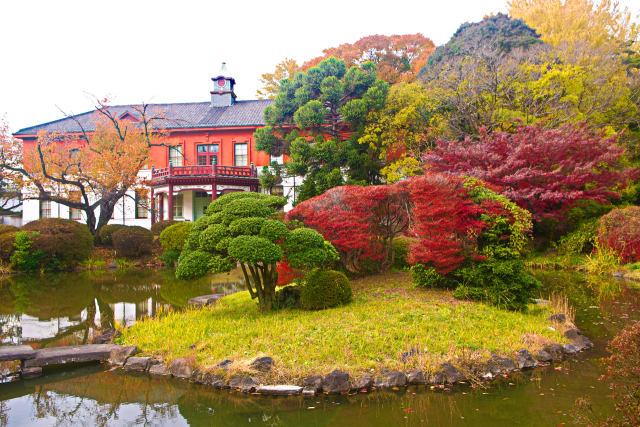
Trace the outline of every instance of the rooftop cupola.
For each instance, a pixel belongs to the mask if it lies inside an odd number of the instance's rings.
[[[211,107],[226,107],[232,105],[236,97],[234,92],[235,80],[227,75],[230,75],[225,62],[223,62],[218,77],[212,77],[213,85],[213,89],[211,92]]]

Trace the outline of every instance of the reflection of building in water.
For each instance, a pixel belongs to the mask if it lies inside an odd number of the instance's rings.
[[[20,344],[26,342],[36,341],[57,336],[69,328],[80,324],[82,320],[82,314],[75,318],[64,317],[41,321],[37,318],[24,314],[14,316],[0,316],[2,327],[2,344]],[[7,317],[10,319],[5,323]]]
[[[152,317],[156,315],[157,311],[161,308],[169,308],[171,305],[154,301],[153,298],[148,298],[147,300],[136,303],[132,303],[122,302],[113,304],[109,304],[113,312],[114,320],[115,324],[126,326],[133,324],[138,319],[145,317]]]

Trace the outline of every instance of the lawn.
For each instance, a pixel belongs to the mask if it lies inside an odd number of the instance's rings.
[[[536,349],[546,342],[566,342],[560,331],[554,331],[546,318],[552,313],[548,307],[531,306],[527,313],[508,312],[484,304],[455,300],[449,290],[423,290],[413,287],[408,273],[390,273],[353,280],[354,301],[346,306],[319,311],[285,310],[268,314],[260,314],[255,300],[250,299],[247,291],[224,297],[212,308],[167,312],[157,318],[140,321],[122,334],[121,343],[136,345],[145,353],[168,361],[180,357],[193,357],[200,368],[209,369],[227,358],[234,361],[228,375],[245,371],[249,362],[259,356],[272,356],[275,362],[272,379],[295,381],[310,375],[323,375],[337,368],[355,375],[374,372],[384,369],[397,370],[420,369],[433,372],[444,360],[459,366],[490,357],[492,352],[508,356],[520,348]]]

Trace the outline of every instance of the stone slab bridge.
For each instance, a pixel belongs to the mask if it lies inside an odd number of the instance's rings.
[[[47,366],[62,365],[92,362],[103,362],[108,360],[112,351],[117,350],[122,348],[122,346],[111,344],[89,344],[82,345],[48,348],[34,350],[29,345],[7,346],[0,346],[0,362],[5,361],[20,361],[21,367],[21,376],[24,378],[33,378],[42,375],[42,368]]]

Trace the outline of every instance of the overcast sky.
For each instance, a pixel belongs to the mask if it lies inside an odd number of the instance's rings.
[[[226,61],[236,83],[237,99],[254,99],[260,75],[271,70],[286,56],[301,62],[321,54],[322,50],[372,34],[406,34],[419,32],[433,40],[436,45],[445,43],[461,23],[478,21],[487,14],[507,11],[506,0],[461,0],[385,1],[325,0],[320,2],[292,1],[200,1],[182,0],[166,1],[116,0],[102,1],[0,0],[0,42],[3,62],[0,66],[0,116],[5,115],[12,131],[63,117],[59,108],[69,113],[89,111],[93,106],[89,93],[100,97],[109,96],[117,104],[208,101],[212,84],[210,77],[217,75],[222,61]],[[639,0],[623,0],[622,3],[639,10]]]

